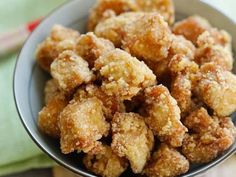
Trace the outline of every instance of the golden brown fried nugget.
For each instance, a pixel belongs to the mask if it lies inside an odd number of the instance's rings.
[[[135,173],[140,173],[143,169],[143,168],[150,156],[150,151],[152,150],[154,142],[154,138],[152,133],[146,125],[143,118],[139,115],[134,113],[116,113],[112,121],[112,142],[111,146],[114,151],[115,152],[116,152],[118,156],[122,157],[126,157],[129,161],[131,165],[132,171]]]
[[[97,2],[91,10],[89,15],[88,24],[88,31],[93,31],[98,23],[100,22],[103,17],[105,11],[110,10],[111,10],[117,15],[118,15],[125,12],[138,10],[134,1],[135,0],[98,0]]]
[[[198,36],[202,34],[204,32],[211,28],[211,26],[207,20],[205,18],[195,15],[196,16],[191,16],[183,20],[176,23],[175,24],[172,30],[174,34],[181,35],[182,35],[187,39],[194,43],[196,45],[197,40]]]
[[[197,49],[195,55],[195,61],[200,65],[202,65],[206,63],[212,62],[226,70],[232,70],[233,66],[233,59],[232,52],[226,47],[221,46],[214,43],[214,39],[210,35],[210,33],[206,31],[200,35],[197,42],[199,47]]]
[[[91,69],[94,65],[94,61],[100,57],[100,56],[106,52],[114,49],[115,48],[113,44],[108,40],[102,38],[98,38],[98,37],[93,34],[95,33],[90,32],[89,33],[82,35],[79,38],[76,45],[76,50],[77,54],[87,61],[89,64],[89,65]]]
[[[174,23],[175,18],[174,13],[175,13],[174,4],[172,0],[136,0],[137,5],[139,9],[139,11],[150,12],[156,12],[160,13],[169,24],[170,25]]]
[[[183,142],[182,151],[185,156],[193,163],[206,163],[212,160],[218,156],[221,153],[230,147],[233,143],[235,139],[236,130],[231,120],[231,118],[227,117],[217,117],[215,116],[211,117],[204,108],[200,108],[188,116],[185,121],[185,125],[191,130],[193,131],[193,134],[187,135],[186,136]]]
[[[41,131],[50,136],[55,138],[59,138],[60,136],[60,131],[58,123],[59,123],[59,115],[64,108],[65,108],[68,103],[68,100],[65,95],[61,92],[59,92],[52,96],[47,103],[39,113],[38,116],[38,125]]]
[[[56,81],[53,79],[51,79],[47,81],[45,85],[44,92],[44,99],[46,105],[53,97],[61,92]]]
[[[145,168],[143,173],[149,177],[173,177],[178,176],[185,173],[189,170],[189,161],[180,153],[175,149],[165,144],[161,144],[161,145],[157,151],[155,152],[154,153],[150,161]]]
[[[42,68],[47,71],[50,72],[50,66],[53,61],[57,58],[59,54],[66,50],[74,50],[77,38],[79,37],[79,33],[77,31],[67,28],[64,27],[60,25],[54,25],[51,30],[50,34],[49,35],[42,43],[38,45],[36,52],[36,58],[38,63],[41,67]]]
[[[188,113],[191,108],[193,103],[192,98],[192,84],[190,80],[187,75],[178,74],[173,80],[171,86],[171,94],[175,100],[176,100],[179,107],[181,111],[181,115],[186,115],[184,114]]]
[[[137,58],[133,57],[128,53],[124,51],[119,49],[115,49],[105,54],[95,61],[95,68],[100,74],[102,76],[103,82],[101,87],[106,94],[111,95],[116,95],[121,97],[121,99],[125,99],[130,100],[134,96],[142,89],[156,84],[156,78],[152,71],[148,68],[144,62],[138,60]]]
[[[115,95],[108,95],[100,88],[94,85],[90,84],[89,84],[84,87],[86,88],[79,88],[74,95],[74,99],[77,100],[82,101],[85,99],[93,97],[97,97],[103,104],[104,113],[106,117],[107,120],[111,120],[113,116],[116,112],[125,112],[125,107],[122,100],[117,96]]]
[[[82,151],[86,153],[90,152],[91,153],[98,153],[103,150],[102,145],[98,140],[102,138],[102,136],[107,136],[110,126],[105,120],[103,113],[103,106],[100,100],[94,97],[95,98],[89,98],[81,102],[73,100],[67,105],[61,113],[59,118],[59,122],[61,133],[61,138],[60,140],[62,153],[67,154],[72,152],[76,150],[78,151]]]
[[[213,63],[208,63],[203,65],[200,69],[200,74],[199,81],[196,88],[195,88],[197,95],[203,99],[204,103],[210,107],[212,109],[213,109],[218,116],[228,116],[233,113],[236,109],[236,76],[230,72],[229,71],[225,71],[220,67],[216,65]]]
[[[172,38],[172,42],[170,48],[170,53],[169,55],[173,56],[177,54],[180,55],[184,55],[189,58],[192,59],[194,58],[195,51],[196,49],[194,45],[193,45],[191,41],[187,40],[186,38],[181,35],[174,35],[173,33]]]
[[[181,123],[180,118],[180,110],[175,99],[171,96],[167,88],[162,85],[151,87],[145,90],[146,94],[146,110],[148,114],[148,116],[145,120],[155,135],[157,135],[162,142],[165,142],[169,144],[174,147],[178,147],[182,145],[182,141],[186,131],[187,133],[187,128]]]
[[[95,29],[95,33],[98,37],[102,37],[111,41],[117,47],[121,47],[123,38],[124,38],[125,33],[124,29],[127,24],[136,22],[144,13],[140,12],[127,12],[127,13],[120,14],[122,15],[112,17],[100,22],[96,27]]]
[[[96,155],[88,154],[85,155],[83,159],[83,162],[87,169],[93,172],[98,175],[102,176],[103,177],[119,177],[126,169],[128,165],[127,160],[116,155],[109,146],[105,145],[104,152],[100,153]]]
[[[164,20],[162,16],[157,13],[147,13],[144,15],[138,20],[134,23],[129,24],[125,26],[125,34],[123,42],[123,48],[130,53],[131,53],[131,55],[143,60],[148,61],[156,61],[154,62],[160,61],[166,58],[167,58],[169,49],[170,48],[172,39],[171,38],[171,32],[169,29],[168,25]]]
[[[51,71],[52,77],[56,80],[58,84],[60,89],[68,93],[72,91],[77,87],[83,83],[87,83],[91,81],[94,77],[93,72],[89,70],[88,63],[74,52],[72,51],[65,51],[59,55],[57,59],[52,62],[51,67]]]

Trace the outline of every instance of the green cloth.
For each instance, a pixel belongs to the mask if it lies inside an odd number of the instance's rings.
[[[15,107],[12,88],[13,72],[17,54],[15,53],[5,57],[0,58],[0,127],[0,176],[6,174],[12,173],[25,170],[32,168],[37,168],[50,166],[54,164],[34,143],[27,134],[22,125],[19,118]],[[64,2],[66,0],[0,0],[0,32],[6,31],[9,29],[13,29],[22,24],[40,17],[44,16],[53,9]]]

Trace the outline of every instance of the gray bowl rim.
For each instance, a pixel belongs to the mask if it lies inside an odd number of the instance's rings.
[[[22,115],[22,111],[18,105],[18,103],[16,91],[17,88],[16,83],[16,72],[18,68],[18,64],[20,57],[21,51],[23,51],[28,41],[37,29],[38,27],[27,37],[27,38],[23,46],[20,50],[17,56],[17,58],[14,69],[13,76],[13,93],[15,105],[18,114],[21,122],[23,125],[26,131],[35,144],[48,156],[60,165],[61,165],[66,168],[77,174],[87,177],[95,177],[95,175],[91,174],[92,173],[82,171],[71,166],[64,162],[64,161],[60,160],[49,151],[42,145],[40,143],[33,135],[28,127],[27,122],[23,116]],[[181,177],[191,177],[200,175],[224,161],[236,152],[236,145],[234,148],[230,149],[227,153],[223,154],[220,158],[215,160],[195,171],[189,174],[184,175],[186,174],[181,175]],[[48,18],[55,12],[60,10],[63,6],[68,5],[73,2],[78,0],[71,0],[63,3],[54,9],[44,17],[39,25],[39,26]],[[228,19],[231,23],[235,23],[234,21],[223,12],[221,11],[217,8],[212,6],[201,0],[200,1],[200,3],[202,3],[209,8],[213,9],[214,10],[221,15]]]

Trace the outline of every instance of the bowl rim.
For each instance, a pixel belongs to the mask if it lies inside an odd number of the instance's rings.
[[[21,122],[23,124],[24,128],[30,137],[33,141],[44,153],[45,154],[59,164],[77,174],[87,177],[95,177],[97,176],[93,174],[73,167],[62,160],[61,160],[56,156],[54,155],[38,141],[31,131],[28,127],[27,122],[22,113],[22,111],[20,107],[19,108],[18,100],[16,92],[17,88],[16,81],[16,74],[18,67],[18,63],[20,59],[20,56],[25,47],[29,40],[35,32],[40,25],[53,14],[58,11],[59,11],[66,5],[72,4],[74,2],[78,0],[70,0],[72,1],[67,1],[61,4],[55,8],[50,12],[43,18],[38,26],[27,38],[19,52],[15,63],[13,75],[13,95],[16,109]],[[194,171],[189,174],[184,174],[180,176],[183,177],[191,177],[203,174],[205,172],[215,166],[218,165],[229,157],[236,152],[236,145],[235,147],[230,149],[227,153],[223,154],[221,158],[217,159],[216,159],[209,164],[206,165],[202,167],[198,170]],[[223,12],[218,9],[217,7],[213,6],[202,0],[198,1],[208,8],[210,8],[214,10],[221,15],[228,19],[231,23],[235,24],[235,23],[232,18],[227,15]],[[175,1],[177,0],[172,0]]]

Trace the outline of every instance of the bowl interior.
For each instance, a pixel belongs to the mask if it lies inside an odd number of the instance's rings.
[[[15,70],[14,79],[14,89],[15,99],[18,111],[23,123],[23,124],[31,137],[40,148],[60,164],[81,175],[89,177],[96,176],[87,172],[81,162],[81,155],[76,153],[68,155],[63,155],[60,151],[59,144],[60,143],[40,133],[37,127],[37,115],[43,106],[43,92],[45,83],[49,78],[50,76],[44,72],[36,65],[34,53],[37,44],[44,40],[53,24],[58,23],[78,30],[82,33],[85,33],[86,22],[89,8],[91,7],[96,0],[73,0],[62,6],[47,17],[31,35],[25,44],[18,58]],[[190,15],[198,14],[208,19],[212,25],[217,27],[220,29],[224,29],[231,33],[234,42],[233,47],[234,51],[236,51],[236,29],[235,24],[221,13],[198,0],[174,0],[176,9],[176,16],[178,20]],[[209,163],[201,165],[192,165],[188,173],[185,174],[184,177],[194,176],[203,172],[219,163],[233,153],[236,148],[236,142],[230,149],[213,161]],[[130,176],[130,171],[126,172],[121,176]],[[235,124],[236,120],[236,113],[232,117]],[[234,73],[236,71],[236,67],[234,67]]]

